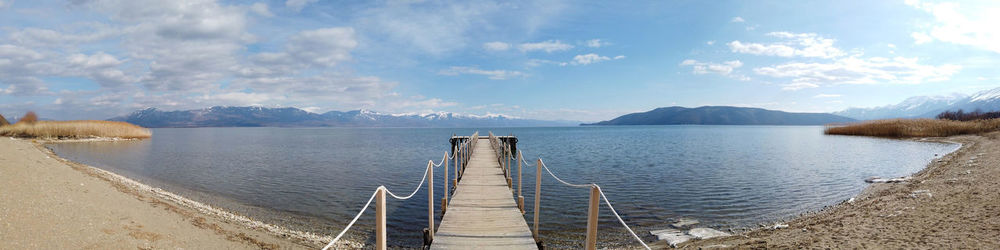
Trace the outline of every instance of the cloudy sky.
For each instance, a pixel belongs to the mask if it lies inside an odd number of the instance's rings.
[[[11,118],[32,109],[51,119],[103,119],[148,107],[170,110],[203,108],[215,105],[297,107],[313,112],[366,109],[389,113],[416,113],[444,111],[472,114],[503,114],[528,118],[594,121],[665,106],[737,105],[794,111],[823,112],[896,103],[910,96],[974,92],[1000,86],[1000,3],[993,1],[951,3],[935,1],[660,1],[647,2],[477,1],[333,1],[301,0],[247,2],[204,0],[149,1],[139,0],[87,0],[53,1],[0,0],[0,113]]]

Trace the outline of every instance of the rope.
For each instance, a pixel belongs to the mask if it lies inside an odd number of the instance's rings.
[[[612,212],[618,220],[637,241],[641,244],[647,249],[651,249],[625,222],[624,221],[614,208],[606,196],[601,188],[595,184],[592,185],[596,186],[601,196]]]
[[[535,165],[530,163],[526,161],[525,160],[523,156],[523,155],[522,153],[521,161],[526,165],[530,167],[534,167]]]
[[[361,210],[351,221],[334,239],[323,248],[323,250],[327,250],[337,242],[354,224],[366,210],[377,195],[379,189],[384,189],[384,186],[379,186],[373,194]]]
[[[550,171],[544,163],[543,161],[540,161],[543,168],[555,179],[565,185],[573,187],[588,188],[592,186],[592,184],[574,184],[566,182],[559,178]]]
[[[419,184],[413,192],[407,196],[403,197],[398,196],[393,193],[386,188],[386,192],[395,199],[404,200],[408,199],[414,196],[419,190],[422,186],[426,180],[427,176],[428,176],[427,171],[431,171],[430,165],[428,165],[427,169],[424,174],[422,179]]]
[[[434,163],[434,167],[438,167],[442,165],[448,158],[448,154],[449,153],[445,152],[443,157],[442,160],[435,164]]]

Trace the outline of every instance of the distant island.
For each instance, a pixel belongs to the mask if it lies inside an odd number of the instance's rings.
[[[321,113],[314,113],[293,107],[273,108],[248,106],[244,107],[227,107],[217,106],[209,108],[189,110],[167,111],[151,108],[136,111],[130,114],[109,119],[113,121],[123,121],[149,128],[176,127],[527,127],[550,126],[574,126],[580,123],[576,121],[553,121],[525,119],[501,115],[486,115],[482,116],[441,112],[421,114],[386,114],[368,110],[336,111]]]
[[[721,106],[705,106],[694,108],[688,108],[675,106],[655,109],[647,112],[626,114],[611,120],[581,125],[681,125],[685,124],[708,125],[821,125],[835,123],[852,122],[856,119],[825,113],[794,113],[756,108]]]

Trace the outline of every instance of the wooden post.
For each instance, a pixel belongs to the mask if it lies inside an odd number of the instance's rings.
[[[449,173],[448,168],[447,153],[444,162],[444,170],[443,168],[444,175],[444,179],[443,183],[444,187],[443,193],[444,193],[441,206],[442,216],[443,216],[446,211],[447,204],[450,191],[449,186]]]
[[[428,175],[427,182],[428,180],[428,212],[429,228],[428,226],[429,231],[428,235],[431,240],[433,239],[435,222],[434,217],[435,219],[434,212],[434,203],[433,205],[434,198],[434,194],[433,187],[434,189],[433,178],[433,162],[429,160],[426,174]]]
[[[596,246],[598,225],[599,203],[600,200],[599,193],[600,192],[597,186],[593,185],[591,189],[589,201],[588,216],[587,224],[586,245],[586,250],[596,250]]]
[[[376,249],[381,250],[387,250],[386,239],[386,199],[385,194],[386,190],[384,186],[380,186],[377,190],[376,195],[376,205],[375,210],[376,222],[375,224],[376,228]]]
[[[462,151],[462,146],[460,143],[458,146],[458,151],[455,152],[455,169],[461,168],[463,166],[460,164],[458,164],[458,159],[461,159],[462,157],[458,155],[460,155],[462,154],[461,149]],[[465,174],[465,171],[462,171],[462,174]],[[458,175],[455,175],[455,178],[458,178]],[[464,168],[461,170],[465,170]]]
[[[512,168],[510,163],[511,155],[512,157],[511,152],[509,148],[509,145],[507,145],[505,155],[505,159],[507,168],[507,172],[508,174],[506,180],[507,180],[508,188],[510,188],[513,194],[512,178],[513,179],[511,171],[512,171]]]
[[[535,238],[536,242],[540,241],[540,238],[538,234],[539,226],[540,200],[541,192],[540,194],[541,180],[541,175],[542,163],[541,159],[538,159],[536,167],[536,187],[535,192],[534,215],[534,227],[533,234]]]
[[[456,182],[457,183],[457,179],[459,178],[459,170],[460,166],[458,163],[458,159],[459,159],[458,155],[459,153],[457,149],[458,146],[456,146],[456,149],[454,155],[454,163],[456,174],[455,176]],[[457,184],[456,183],[456,185],[457,188]]]
[[[518,187],[517,191],[518,203],[519,208],[523,214],[525,213],[524,204],[524,198],[522,194],[522,159],[523,155],[522,155],[519,150],[517,157],[518,165]]]

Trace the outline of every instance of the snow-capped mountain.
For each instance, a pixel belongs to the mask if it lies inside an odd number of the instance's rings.
[[[921,96],[911,97],[898,104],[869,108],[852,108],[832,113],[834,114],[848,117],[860,120],[865,120],[895,118],[932,118],[944,111],[953,111],[961,109],[967,111],[981,110],[982,111],[996,111],[1000,110],[1000,88],[995,88],[990,90],[982,91],[968,96],[960,94],[954,94],[946,96]]]
[[[293,127],[311,126],[362,127],[500,127],[523,126],[571,126],[579,123],[571,121],[548,121],[516,118],[511,116],[490,114],[483,116],[442,112],[419,114],[415,113],[405,114],[385,114],[369,110],[333,111],[320,114],[312,113],[296,108],[236,107],[213,107],[209,108],[193,110],[167,111],[151,108],[136,111],[128,115],[109,119],[109,120],[124,121],[146,127],[251,127],[270,126]]]

